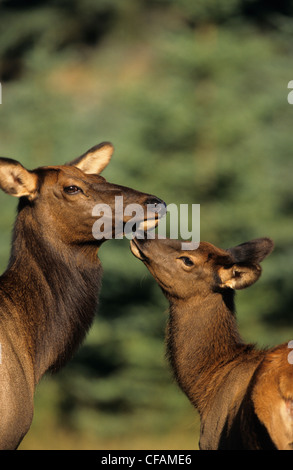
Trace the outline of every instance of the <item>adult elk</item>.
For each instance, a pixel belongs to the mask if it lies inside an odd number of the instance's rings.
[[[267,350],[259,350],[253,345],[244,343],[239,334],[235,318],[234,297],[234,289],[246,288],[256,282],[261,273],[260,262],[273,250],[273,242],[266,237],[248,242],[227,250],[220,249],[207,242],[201,242],[197,250],[181,251],[181,242],[174,240],[131,240],[131,249],[134,255],[143,261],[162,289],[170,304],[170,310],[167,333],[167,346],[169,359],[179,386],[199,412],[201,420],[200,441],[200,450],[212,450],[293,449],[293,367],[288,361],[289,350],[287,343]]]
[[[57,370],[69,359],[80,344],[91,324],[97,307],[102,273],[102,268],[97,252],[104,239],[96,240],[91,232],[96,219],[92,214],[94,206],[99,203],[105,203],[114,208],[115,196],[123,196],[123,204],[137,203],[144,207],[144,220],[139,221],[147,228],[147,205],[163,202],[154,197],[129,188],[109,183],[99,174],[108,165],[114,149],[110,143],[101,143],[67,165],[43,167],[30,171],[14,160],[0,158],[0,186],[6,193],[20,198],[13,236],[11,256],[7,270],[0,278],[0,339],[1,353],[0,376],[0,449],[15,449],[29,429],[33,414],[33,399],[35,386],[47,370]],[[124,217],[123,224],[127,222],[130,217]],[[113,217],[113,231],[115,221]]]

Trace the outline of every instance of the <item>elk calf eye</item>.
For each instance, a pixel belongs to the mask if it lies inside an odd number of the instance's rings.
[[[183,256],[178,259],[181,259],[184,263],[185,265],[190,267],[194,265],[193,261],[188,257],[184,256]]]
[[[66,193],[71,195],[76,194],[80,192],[82,192],[81,188],[77,187],[79,186],[72,185],[70,186],[64,187],[64,190]]]

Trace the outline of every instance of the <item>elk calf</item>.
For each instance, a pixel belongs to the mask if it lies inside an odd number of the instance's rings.
[[[220,249],[207,242],[201,242],[197,250],[181,251],[181,242],[173,240],[131,240],[131,250],[136,257],[142,260],[156,280],[170,303],[170,310],[167,333],[167,345],[169,359],[179,386],[199,412],[201,420],[200,441],[200,449],[236,449],[240,450],[257,449],[293,449],[293,367],[288,361],[289,350],[287,344],[266,350],[260,350],[252,345],[244,343],[239,334],[235,318],[234,297],[234,290],[248,287],[259,279],[261,272],[260,262],[273,250],[273,242],[269,239],[263,238],[248,242],[227,250]]]
[[[0,158],[0,188],[9,194],[20,198],[13,236],[11,256],[7,270],[0,278],[0,333],[1,353],[0,376],[0,449],[15,449],[30,428],[33,412],[33,398],[35,386],[47,370],[57,370],[70,358],[83,339],[92,322],[97,307],[102,271],[101,264],[97,256],[98,250],[105,238],[95,239],[91,230],[96,219],[92,215],[94,205],[104,202],[114,209],[115,196],[123,196],[123,204],[137,203],[144,207],[145,214],[141,224],[147,229],[147,205],[163,202],[153,196],[107,182],[99,173],[108,165],[114,148],[107,142],[93,148],[68,165],[43,167],[29,172],[17,161]],[[115,220],[111,220],[113,232],[115,227]],[[126,217],[123,221],[124,225],[130,218]]]

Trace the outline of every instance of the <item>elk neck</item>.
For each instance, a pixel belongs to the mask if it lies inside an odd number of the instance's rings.
[[[54,371],[60,368],[72,355],[77,349],[91,325],[97,306],[102,273],[102,267],[97,255],[97,245],[91,244],[81,246],[65,244],[40,225],[29,205],[25,205],[20,210],[15,223],[11,255],[8,267],[1,279],[0,287],[10,312],[18,323],[17,331],[23,333],[33,365],[36,384],[48,369]]]
[[[246,347],[239,336],[236,322],[234,304],[234,291],[229,288],[222,292],[215,292],[205,296],[198,296],[187,299],[170,299],[170,311],[167,329],[167,354],[178,384],[195,406],[199,409],[199,399],[204,395],[214,370],[231,361]]]

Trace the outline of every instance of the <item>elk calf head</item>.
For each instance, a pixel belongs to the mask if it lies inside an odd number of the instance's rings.
[[[186,299],[198,295],[207,295],[212,292],[219,291],[223,289],[243,289],[256,282],[261,273],[260,262],[273,250],[273,242],[267,238],[259,238],[226,250],[220,249],[207,242],[201,242],[196,250],[181,251],[181,241],[167,239],[131,240],[131,252],[138,258],[142,260],[163,290],[168,296]]]
[[[107,238],[112,238],[111,234],[107,234],[99,240],[95,240],[92,231],[93,225],[96,219],[93,215],[93,208],[98,204],[108,204],[114,215],[115,196],[123,196],[123,208],[132,203],[141,205],[144,209],[144,219],[139,222],[148,230],[147,211],[147,204],[157,205],[163,202],[159,198],[122,186],[109,183],[100,174],[109,163],[113,152],[113,146],[109,143],[102,143],[92,148],[80,157],[65,165],[42,167],[29,172],[19,162],[10,159],[0,158],[0,188],[10,195],[21,198],[19,210],[25,209],[28,217],[30,211],[33,219],[38,222],[38,229],[43,234],[48,234],[54,240],[60,239],[64,242],[71,245],[80,245],[86,243],[100,243]],[[159,216],[155,211],[153,225],[157,224]],[[122,232],[123,226],[131,217],[123,217]],[[115,217],[113,217],[111,229],[115,228]]]

